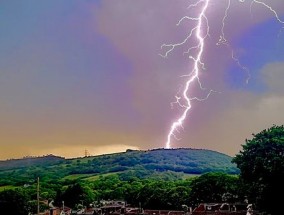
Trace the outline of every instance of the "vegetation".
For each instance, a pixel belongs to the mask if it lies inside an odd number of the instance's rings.
[[[0,171],[14,169],[26,167],[35,166],[33,165],[42,166],[46,166],[56,164],[65,159],[62,157],[51,155],[46,155],[48,156],[38,157],[26,157],[22,159],[12,159],[4,161],[0,161]]]
[[[98,205],[101,200],[124,200],[133,206],[141,206],[148,209],[159,209],[182,210],[184,205],[194,207],[203,202],[242,202],[246,199],[257,207],[260,211],[274,215],[281,213],[281,195],[284,190],[283,180],[284,176],[284,126],[272,126],[271,128],[264,130],[257,134],[250,140],[246,140],[242,150],[233,159],[223,154],[207,150],[181,149],[169,150],[135,151],[131,150],[124,153],[68,160],[62,160],[50,166],[40,165],[15,167],[1,172],[0,211],[4,213],[15,214],[24,214],[36,212],[36,177],[40,177],[40,194],[41,200],[54,200],[55,205],[60,206],[63,200],[68,207],[79,208],[90,203]],[[47,207],[42,204],[41,208]],[[192,177],[184,177],[190,175]]]
[[[157,150],[144,151],[128,150],[127,152],[74,159],[68,159],[52,156],[37,158],[32,158],[32,162],[28,159],[16,160],[2,161],[2,170],[0,173],[0,186],[10,185],[19,186],[26,184],[31,184],[38,176],[44,182],[51,182],[65,180],[72,180],[79,179],[92,180],[100,175],[113,174],[118,174],[121,180],[128,180],[132,178],[157,178],[166,180],[173,179],[179,179],[189,174],[202,174],[208,172],[222,172],[230,174],[237,174],[239,171],[235,164],[231,163],[232,157],[216,152],[208,150],[186,149],[173,149],[169,150],[163,149],[155,149]],[[6,161],[7,167],[4,166]]]
[[[241,171],[240,177],[246,185],[249,200],[255,202],[259,208],[272,214],[277,214],[284,209],[282,209],[282,199],[281,197],[284,192],[284,183],[283,185],[284,177],[284,126],[272,126],[270,129],[266,129],[255,135],[253,135],[253,139],[247,140],[245,145],[243,145],[243,149],[233,160]]]
[[[182,205],[195,206],[201,202],[213,202],[222,198],[216,198],[216,196],[220,197],[229,192],[234,193],[238,192],[238,187],[230,184],[232,179],[237,181],[237,177],[222,173],[208,173],[201,176],[197,176],[184,180],[169,180],[169,181],[154,179],[133,179],[129,181],[124,181],[120,179],[118,175],[111,175],[103,177],[100,177],[96,180],[91,182],[82,180],[77,181],[67,182],[52,185],[44,183],[41,186],[40,193],[41,199],[54,199],[57,206],[61,206],[63,200],[67,207],[78,208],[82,205],[88,205],[91,203],[97,204],[102,200],[124,200],[133,206],[137,207],[141,206],[148,209],[164,209],[181,210],[183,209]],[[25,199],[26,205],[27,210],[34,211],[36,210],[36,204],[31,204],[36,198],[36,186],[34,185],[29,187],[12,190],[2,191],[7,193],[11,196],[10,199],[16,195],[20,198]],[[208,184],[213,187],[220,178],[223,180],[219,187],[223,185],[226,187],[219,190],[218,188],[209,190],[215,192],[214,196],[207,194],[207,185],[203,187],[203,185]],[[0,202],[7,198],[7,195],[1,199],[0,195]],[[201,190],[205,191],[200,196],[199,193]],[[2,204],[9,208],[12,205]],[[197,195],[199,202],[195,201]],[[25,193],[24,197],[21,196]]]
[[[74,184],[68,186],[67,189],[62,192],[61,189],[57,194],[55,199],[55,203],[58,205],[60,205],[63,200],[69,207],[74,208],[78,207],[78,204],[82,203],[83,204],[88,205],[92,203],[97,197],[95,193],[89,186],[78,183],[74,183]]]
[[[204,202],[232,202],[230,203],[239,202],[243,202],[245,198],[244,197],[245,195],[240,188],[240,184],[238,176],[234,176],[221,173],[206,173],[197,178],[192,181],[191,186],[192,187],[189,199],[190,204],[195,206],[199,203]]]

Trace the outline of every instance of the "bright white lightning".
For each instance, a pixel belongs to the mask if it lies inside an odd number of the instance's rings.
[[[231,0],[228,0],[228,4],[225,10],[225,13],[222,20],[221,34],[218,43],[215,45],[224,45],[228,48],[231,53],[231,57],[234,62],[238,65],[238,67],[247,73],[246,83],[247,85],[251,77],[250,70],[246,67],[241,64],[240,60],[236,57],[233,49],[230,45],[230,44],[227,40],[224,32],[226,20],[227,19],[229,10],[231,6]],[[244,1],[239,0],[239,1],[244,2]]]
[[[166,57],[175,47],[180,46],[184,44],[192,37],[194,32],[198,43],[196,47],[198,51],[196,56],[190,56],[189,58],[193,60],[194,63],[192,71],[189,75],[189,79],[186,81],[184,89],[182,94],[186,104],[181,105],[184,109],[183,113],[172,125],[167,137],[166,148],[170,148],[170,145],[172,137],[176,138],[175,133],[180,127],[182,128],[183,123],[186,118],[188,113],[191,108],[191,101],[192,99],[188,97],[188,93],[190,85],[195,81],[198,81],[200,84],[199,79],[200,65],[204,65],[201,61],[202,55],[204,51],[204,39],[208,36],[209,28],[207,19],[205,15],[209,2],[209,0],[201,0],[194,4],[189,7],[195,7],[203,2],[204,3],[198,17],[190,17],[186,16],[179,20],[178,25],[183,21],[187,19],[193,21],[197,22],[196,26],[192,29],[186,39],[180,43],[166,45],[162,45],[162,48],[165,47],[169,48],[163,56]],[[203,36],[202,32],[202,28],[204,20],[205,20],[207,28],[205,36]],[[180,104],[179,99],[181,98],[177,97],[177,103]]]
[[[227,47],[230,51],[232,60],[236,63],[238,67],[247,73],[246,83],[247,85],[251,77],[250,71],[246,66],[242,65],[242,64],[239,59],[235,56],[235,53],[233,49],[230,45],[225,36],[225,34],[224,32],[226,20],[228,16],[228,12],[231,6],[231,0],[228,0],[228,4],[226,10],[225,8],[225,13],[223,17],[222,22],[221,34],[218,43],[215,45],[226,45]],[[279,17],[277,13],[272,7],[265,3],[261,1],[257,0],[252,0],[250,6],[250,11],[252,15],[252,8],[253,4],[259,4],[265,7],[271,11],[274,15],[278,22],[284,24],[284,23]],[[245,2],[245,0],[239,0],[239,2]],[[281,32],[280,30],[279,35]]]
[[[209,5],[210,0],[197,0],[197,2],[189,5],[188,9],[198,7],[201,5],[201,10],[197,17],[184,16],[178,21],[177,25],[180,25],[183,21],[188,20],[196,23],[196,25],[192,28],[187,36],[184,40],[179,43],[171,44],[164,44],[160,47],[163,49],[166,49],[165,53],[161,56],[166,58],[173,50],[179,46],[185,45],[187,42],[195,36],[195,39],[198,41],[196,45],[190,47],[184,54],[190,54],[192,50],[197,52],[195,56],[191,55],[188,56],[190,60],[193,60],[193,67],[189,74],[181,76],[188,78],[182,91],[182,96],[175,95],[176,101],[170,105],[177,104],[184,109],[180,117],[171,124],[170,130],[167,136],[167,139],[165,147],[170,149],[172,137],[179,140],[176,136],[175,132],[179,133],[179,129],[182,128],[183,130],[183,124],[192,106],[191,101],[194,100],[202,101],[207,99],[214,91],[210,90],[206,97],[201,99],[196,97],[189,97],[189,88],[194,82],[198,82],[201,89],[204,89],[201,84],[199,77],[200,70],[204,68],[204,64],[202,61],[202,57],[204,52],[205,44],[205,40],[209,35],[209,27],[208,20],[206,16],[206,12]],[[250,73],[249,69],[241,64],[239,60],[235,55],[233,50],[227,40],[224,32],[226,20],[228,16],[229,9],[230,9],[232,0],[228,0],[228,4],[225,10],[225,13],[223,17],[222,22],[221,34],[219,40],[216,45],[225,45],[230,49],[231,53],[231,57],[241,69],[247,72],[248,76],[245,83],[248,83],[250,77]],[[267,8],[272,12],[279,23],[284,24],[284,21],[281,20],[277,13],[272,7],[265,3],[261,1],[257,0],[251,0],[251,8],[254,3],[259,4]],[[237,0],[242,3],[247,0]],[[201,31],[205,28],[205,33]]]
[[[284,23],[284,21],[280,19],[277,13],[272,7],[265,3],[261,1],[255,0],[253,0],[252,3],[252,4],[255,3],[260,4],[269,9],[274,15],[278,22],[282,23],[283,25]]]

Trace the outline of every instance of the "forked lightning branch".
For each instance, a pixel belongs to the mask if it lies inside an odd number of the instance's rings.
[[[191,95],[190,86],[197,83],[200,88],[204,90],[202,86],[199,74],[204,68],[204,64],[202,61],[204,50],[206,49],[205,42],[206,39],[209,35],[210,28],[208,19],[206,13],[211,1],[220,1],[218,0],[197,0],[188,6],[188,10],[198,10],[198,15],[194,17],[190,16],[184,16],[177,22],[177,26],[186,21],[191,22],[191,27],[189,30],[189,34],[185,36],[183,40],[175,43],[164,44],[160,47],[164,52],[160,55],[165,58],[169,56],[178,46],[185,46],[193,41],[197,41],[190,45],[185,53],[188,59],[194,62],[186,75],[185,73],[182,77],[186,79],[181,91],[178,95],[175,96],[176,100],[175,103],[179,105],[183,110],[180,116],[171,124],[165,145],[166,148],[171,148],[172,139],[179,140],[177,133],[180,133],[180,129],[183,129],[183,125],[189,113],[192,106],[192,100],[200,100],[198,101],[206,100],[214,90],[207,91],[207,96],[204,98],[198,98]],[[247,84],[250,77],[249,69],[242,65],[238,58],[235,57],[234,52],[227,40],[224,31],[232,1],[238,1],[240,4],[249,0],[227,0],[227,6],[225,10],[221,24],[222,28],[221,29],[219,40],[215,45],[224,45],[230,49],[231,53],[232,59],[239,67],[247,72],[248,75]],[[284,21],[279,16],[275,9],[274,9],[267,3],[257,0],[250,0],[250,9],[252,9],[253,4],[256,4],[267,9],[275,18],[279,23],[284,25]]]

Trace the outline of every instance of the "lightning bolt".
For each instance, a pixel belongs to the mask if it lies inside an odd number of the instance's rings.
[[[197,7],[199,5],[203,3],[203,5],[199,14],[198,17],[192,17],[186,16],[181,18],[177,24],[180,25],[184,20],[188,20],[197,22],[195,26],[191,30],[187,37],[181,42],[176,44],[163,44],[161,48],[169,48],[162,57],[167,57],[169,53],[175,49],[178,46],[184,45],[189,39],[193,37],[194,33],[198,43],[198,44],[190,49],[198,49],[196,56],[189,55],[189,59],[193,60],[193,68],[191,72],[188,76],[189,77],[185,84],[184,89],[182,93],[183,99],[185,100],[185,104],[180,104],[180,97],[176,96],[177,102],[180,106],[184,108],[182,115],[173,123],[167,137],[166,148],[170,148],[170,144],[173,137],[177,139],[176,134],[175,136],[175,131],[179,132],[179,127],[183,128],[183,123],[186,118],[188,113],[192,106],[191,103],[192,98],[188,96],[189,87],[193,82],[198,81],[199,85],[201,86],[199,79],[200,65],[202,66],[204,65],[201,60],[204,49],[204,42],[205,38],[209,35],[209,27],[207,18],[205,14],[209,4],[209,0],[201,0],[196,3],[189,6],[189,8],[193,7]],[[202,27],[205,19],[206,32],[204,36],[202,32]],[[190,50],[187,51],[190,52]]]
[[[261,1],[255,0],[253,0],[252,3],[252,4],[255,3],[262,5],[268,9],[272,12],[279,23],[284,24],[284,21],[283,21],[280,19],[278,14],[277,13],[272,7],[265,3]]]
[[[205,40],[209,35],[209,28],[208,19],[206,15],[210,0],[198,0],[194,3],[189,5],[187,9],[201,7],[197,17],[185,16],[178,21],[177,26],[186,20],[191,22],[196,23],[190,30],[188,34],[185,39],[178,43],[168,44],[163,44],[160,49],[165,50],[164,54],[159,54],[166,59],[172,51],[178,47],[184,45],[193,39],[197,41],[195,45],[191,46],[184,54],[188,54],[188,58],[193,61],[193,65],[191,70],[188,74],[181,76],[187,78],[185,84],[175,97],[176,101],[171,103],[171,105],[176,104],[183,108],[183,111],[179,118],[174,121],[171,126],[167,136],[167,140],[165,146],[167,148],[171,148],[171,143],[172,139],[180,140],[176,135],[176,133],[180,133],[180,129],[183,129],[183,125],[186,118],[192,106],[192,100],[202,101],[206,100],[211,94],[215,90],[210,90],[205,98],[191,97],[189,95],[190,86],[196,82],[200,85],[200,89],[205,90],[202,85],[199,77],[200,71],[205,69],[204,63],[202,61],[202,57],[204,52],[205,46]],[[250,78],[250,73],[249,69],[241,64],[240,60],[236,57],[234,52],[225,36],[225,26],[228,16],[231,5],[232,0],[228,0],[228,3],[222,20],[221,33],[218,41],[215,45],[225,45],[230,49],[231,53],[231,57],[234,62],[242,69],[247,72],[248,76],[246,82],[247,84]],[[282,21],[276,11],[269,5],[261,1],[257,0],[251,0],[250,10],[252,10],[253,4],[258,4],[263,6],[272,12],[279,23],[284,24],[284,21]],[[237,0],[242,3],[247,0]]]
[[[241,63],[239,59],[235,56],[235,53],[229,42],[227,40],[224,32],[227,16],[228,18],[228,13],[231,6],[231,0],[228,0],[228,4],[225,10],[225,13],[222,20],[221,34],[219,38],[219,41],[215,44],[218,45],[224,45],[228,48],[231,53],[231,57],[233,61],[237,64],[238,67],[247,73],[246,83],[247,85],[251,77],[250,70]],[[244,0],[239,0],[240,2],[244,2]],[[250,9],[251,11],[252,5],[252,4],[251,4]]]

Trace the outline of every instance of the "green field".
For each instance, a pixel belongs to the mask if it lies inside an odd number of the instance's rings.
[[[69,175],[64,177],[62,180],[73,180],[87,178],[94,175],[95,174],[72,174],[74,175]]]
[[[6,190],[15,189],[16,187],[11,185],[7,185],[5,186],[0,186],[0,192]]]
[[[103,177],[113,175],[118,173],[105,173],[107,174],[93,175],[94,176],[84,178],[83,180],[90,181],[94,181],[100,178],[101,177]]]

